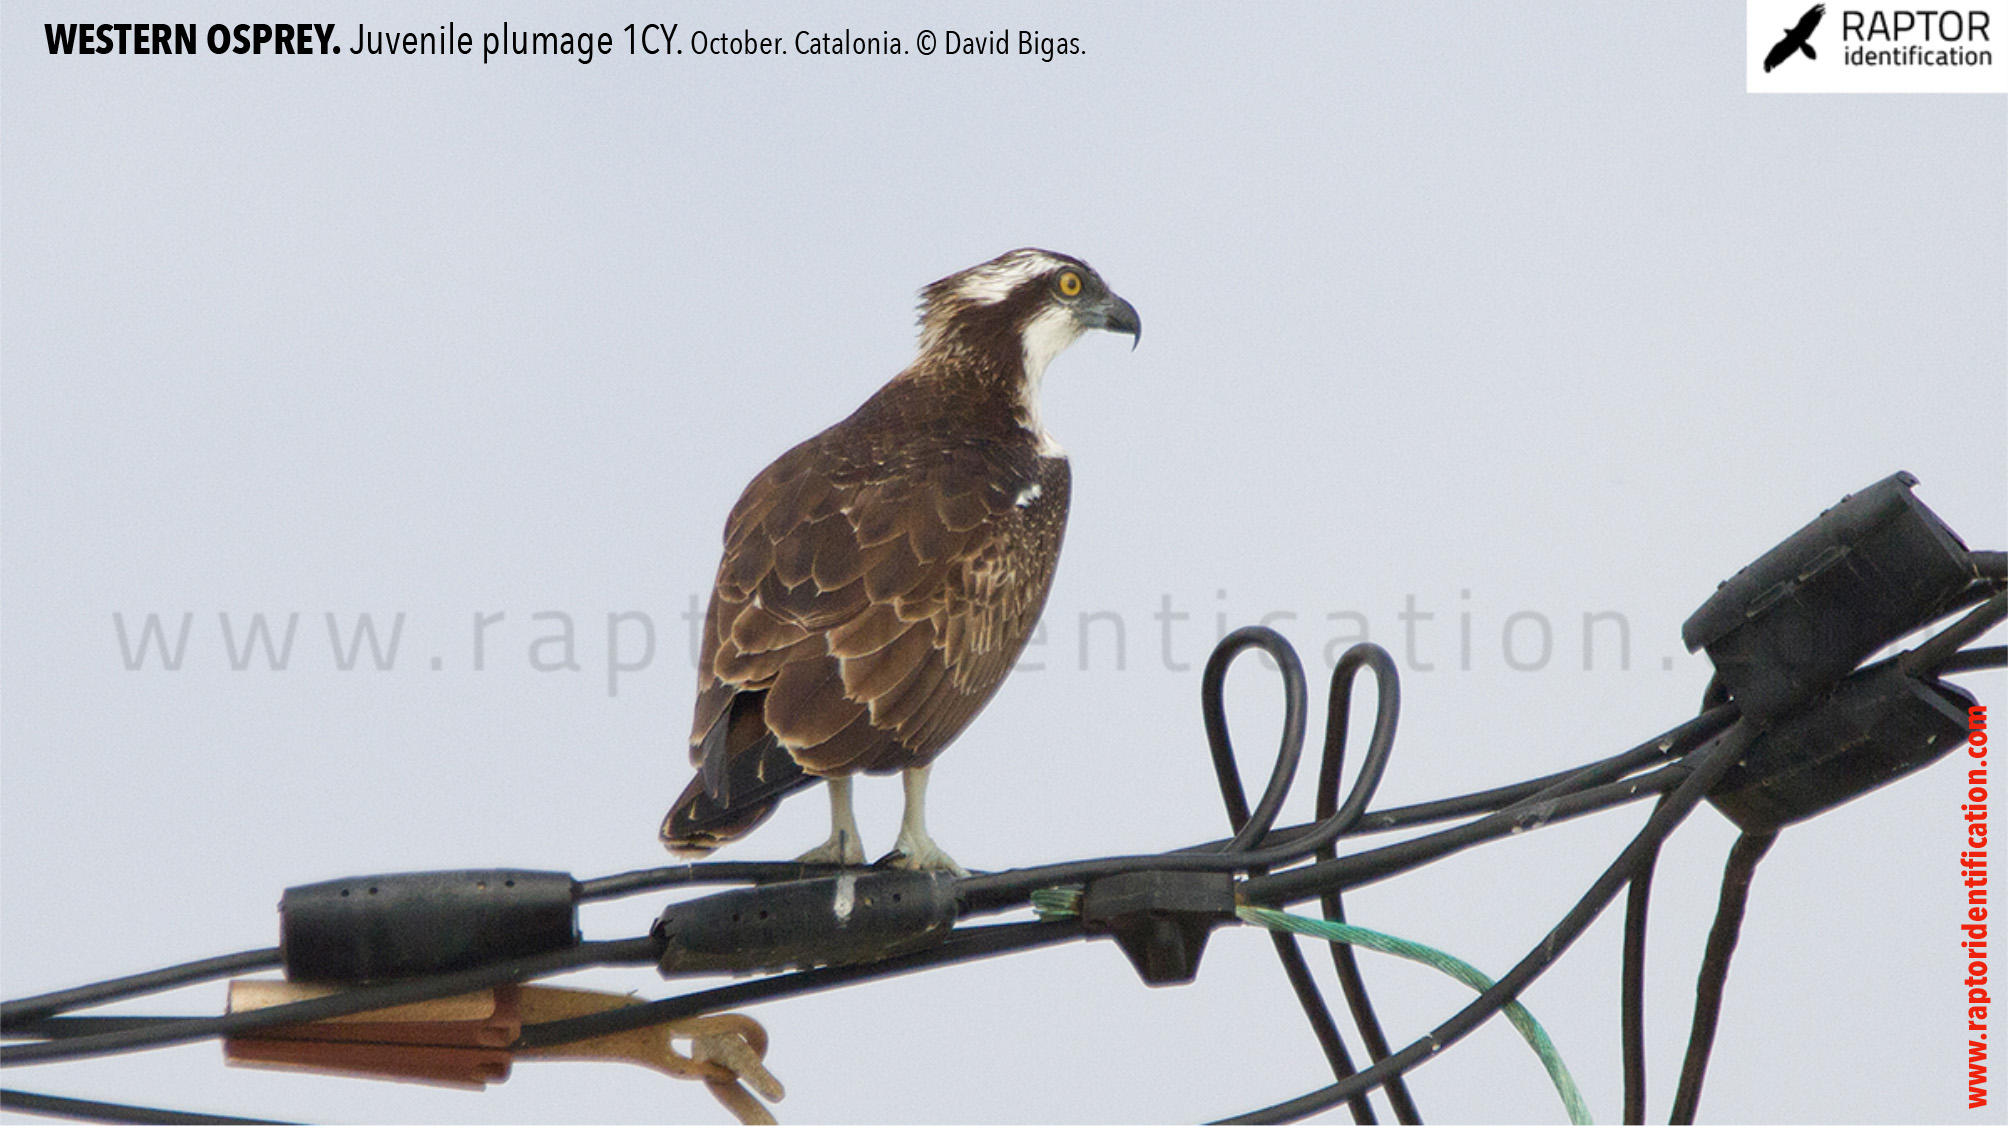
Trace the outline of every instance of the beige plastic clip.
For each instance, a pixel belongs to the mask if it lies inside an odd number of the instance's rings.
[[[360,1013],[314,1023],[270,1028],[224,1040],[226,1061],[232,1065],[345,1074],[477,1089],[507,1080],[513,1058],[619,1061],[642,1065],[674,1077],[697,1079],[743,1124],[775,1124],[770,1113],[753,1094],[779,1102],[785,1090],[763,1064],[768,1038],[759,1022],[738,1013],[698,1017],[546,1047],[511,1049],[524,1025],[592,1014],[635,1003],[632,996],[530,985],[507,985],[459,996]],[[231,982],[229,1011],[237,1013],[328,995],[340,989],[285,981],[243,980]],[[677,1039],[690,1041],[688,1055],[674,1049]]]
[[[717,1099],[744,1124],[775,1124],[769,1112],[746,1088],[771,1101],[781,1101],[786,1094],[782,1085],[765,1067],[763,1059],[769,1042],[764,1027],[750,1017],[738,1014],[723,1014],[677,1021],[546,1047],[518,1049],[518,1058],[624,1061],[646,1066],[675,1077],[702,1079]],[[524,987],[521,1005],[523,1023],[537,1023],[597,1013],[637,1002],[632,997],[561,988]],[[691,1040],[690,1054],[679,1054],[672,1045],[675,1039]]]

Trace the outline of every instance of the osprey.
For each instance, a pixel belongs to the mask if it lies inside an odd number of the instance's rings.
[[[852,865],[865,861],[852,802],[852,775],[903,773],[905,809],[894,850],[879,862],[909,869],[966,872],[931,840],[924,824],[924,795],[932,762],[995,694],[1038,620],[1054,574],[1067,516],[1070,474],[1065,454],[1041,423],[1037,393],[1049,362],[1089,329],[1141,336],[1138,312],[1079,259],[1027,247],[932,283],[921,292],[919,356],[849,417],[787,452],[753,479],[731,512],[702,639],[690,755],[697,772],[664,821],[660,837],[678,855],[702,855],[754,828],[789,794],[826,779],[831,800],[831,837],[801,860]]]

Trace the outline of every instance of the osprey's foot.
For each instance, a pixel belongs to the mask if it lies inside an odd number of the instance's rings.
[[[911,840],[903,833],[896,842],[892,852],[877,861],[876,866],[917,871],[947,872],[962,878],[970,877],[970,872],[958,864],[930,839]]]
[[[862,866],[865,860],[862,845],[854,831],[842,828],[833,831],[828,839],[821,845],[797,857],[796,861],[804,863],[850,866]]]

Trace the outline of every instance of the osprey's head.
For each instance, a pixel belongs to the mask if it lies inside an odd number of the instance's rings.
[[[1131,334],[1134,343],[1140,339],[1141,323],[1135,307],[1111,291],[1092,267],[1070,256],[1025,247],[937,281],[922,290],[920,316],[922,353],[966,352],[997,357],[1022,358],[1024,380],[1035,389],[1047,364],[1088,329],[1100,329]]]

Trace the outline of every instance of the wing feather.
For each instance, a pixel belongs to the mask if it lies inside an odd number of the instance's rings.
[[[823,654],[823,645],[819,636],[809,636],[793,647],[764,652],[742,652],[726,647],[719,655],[710,676],[734,692],[752,689],[764,689],[771,685],[782,669],[798,661],[811,660]]]
[[[844,444],[839,427],[785,455],[754,480],[733,510],[701,645],[691,750],[700,778],[672,814],[684,842],[703,845],[713,825],[719,842],[751,824],[738,801],[770,809],[780,794],[765,760],[784,754],[807,773],[885,772],[930,763],[985,705],[1006,676],[1043,608],[1064,528],[1069,484],[1065,460],[1040,458],[1028,442],[1000,445],[945,439],[934,457],[855,440],[852,453],[815,447]],[[712,783],[732,789],[731,804],[709,788]],[[722,754],[729,765],[705,763]],[[757,721],[757,734],[739,733]]]
[[[879,700],[909,679],[915,671],[924,667],[942,665],[932,623],[923,621],[908,626],[906,630],[882,648],[840,662],[844,694],[853,701],[871,705],[875,711]]]
[[[870,599],[862,578],[843,588],[829,591],[821,591],[811,582],[791,588],[781,584],[777,578],[771,576],[760,586],[759,593],[763,605],[768,611],[813,633],[821,633],[851,620],[870,606]]]
[[[873,702],[872,716],[875,724],[900,733],[906,744],[918,747],[919,741],[911,739],[912,722],[932,698],[935,691],[947,678],[948,670],[944,663],[937,661],[915,666],[899,683]]]
[[[830,653],[842,659],[851,659],[880,650],[906,631],[912,621],[902,618],[891,603],[872,603],[856,617],[829,630],[826,637]]]
[[[867,760],[886,745],[885,734],[872,723],[868,714],[861,714],[858,718],[827,740],[809,749],[797,750],[792,753],[795,762],[808,771],[820,774],[828,774],[854,769],[862,762]]]
[[[792,662],[782,667],[768,689],[764,705],[766,725],[791,752],[812,748],[830,739],[865,713],[866,706],[844,695],[839,661],[824,655]]]
[[[739,607],[731,625],[730,638],[733,647],[742,654],[758,654],[782,649],[800,642],[809,635],[807,631],[795,618],[779,616],[757,603],[749,603]]]
[[[958,493],[945,493],[938,496],[935,503],[937,517],[944,531],[954,533],[965,533],[980,526],[996,512],[995,499],[985,496],[989,490],[971,490]]]
[[[926,574],[923,570],[924,561],[917,553],[910,539],[901,537],[886,541],[865,550],[863,564],[866,595],[872,602],[888,602],[912,592]]]
[[[794,527],[772,542],[772,564],[769,578],[784,589],[793,589],[803,584],[809,579],[813,565],[817,543],[819,526],[805,523]]]
[[[905,492],[897,489],[892,483],[872,482],[860,486],[843,510],[856,532],[860,545],[869,548],[894,539],[902,534],[901,519]]]
[[[843,519],[834,516],[818,522],[815,527],[819,532],[814,549],[814,558],[810,577],[818,589],[825,592],[837,590],[858,581],[863,575],[862,549],[855,530]]]

